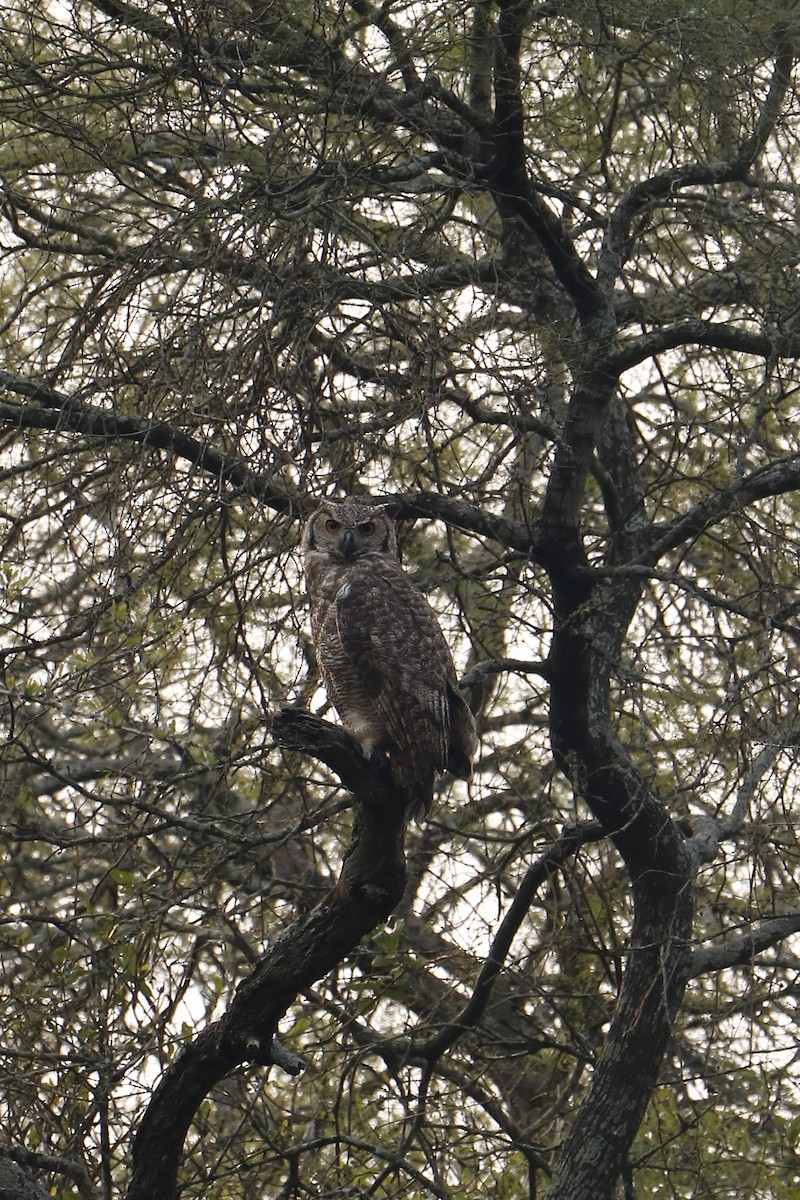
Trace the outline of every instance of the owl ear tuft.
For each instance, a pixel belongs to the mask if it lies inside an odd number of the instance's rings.
[[[304,496],[300,502],[300,511],[303,516],[308,516],[319,508],[322,502],[320,497]]]
[[[398,500],[391,500],[380,504],[380,506],[383,510],[390,518],[395,519],[397,518],[402,509],[402,502]]]

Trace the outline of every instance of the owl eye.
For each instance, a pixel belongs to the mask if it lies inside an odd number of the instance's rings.
[[[359,524],[359,529],[362,534],[368,536],[375,532],[375,522],[371,520]]]
[[[333,518],[328,518],[325,523],[325,529],[331,533],[337,533],[341,528],[341,523]]]

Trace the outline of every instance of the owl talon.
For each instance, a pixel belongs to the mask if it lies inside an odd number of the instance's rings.
[[[365,761],[373,765],[384,764],[388,761],[386,755],[381,748],[374,746],[366,746],[361,746],[362,755]]]

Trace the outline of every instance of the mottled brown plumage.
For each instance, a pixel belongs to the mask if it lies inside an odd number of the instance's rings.
[[[330,699],[368,756],[378,750],[388,753],[394,779],[409,790],[411,803],[430,811],[435,778],[447,769],[464,779],[469,778],[477,748],[476,723],[460,691],[450,652],[433,610],[400,566],[394,523],[385,507],[364,497],[339,501],[320,500],[305,525],[302,544],[316,655]]]

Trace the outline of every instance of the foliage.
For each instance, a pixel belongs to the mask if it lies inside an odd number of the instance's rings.
[[[303,495],[367,490],[400,498],[404,561],[439,613],[481,724],[481,760],[469,789],[445,780],[431,820],[406,830],[407,888],[392,917],[283,1007],[280,1040],[307,1063],[298,1077],[239,1058],[197,1104],[179,1166],[182,1197],[519,1196],[797,1196],[794,1000],[798,980],[797,685],[798,359],[796,5],[705,0],[667,3],[297,3],[14,2],[0,36],[1,380],[2,865],[3,1149],[55,1196],[116,1196],[128,1186],[133,1133],[166,1067],[225,1015],[237,986],[330,895],[359,820],[329,756],[276,740],[269,718],[286,701],[329,716],[313,660],[295,546]]]

